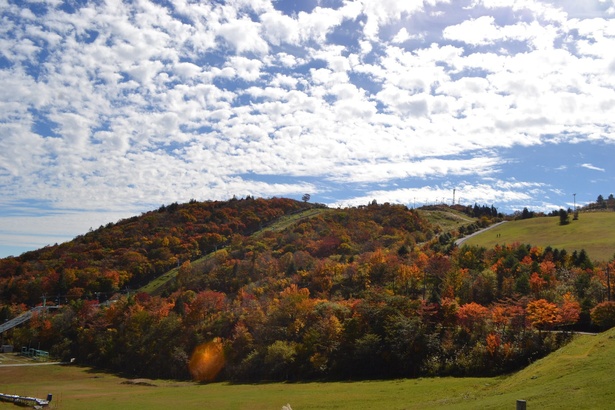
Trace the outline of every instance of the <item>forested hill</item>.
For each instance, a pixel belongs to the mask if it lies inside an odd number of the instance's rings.
[[[0,320],[11,319],[29,306],[40,304],[43,295],[69,303],[54,314],[36,315],[31,321],[4,334],[6,340],[18,346],[34,343],[61,358],[76,358],[78,362],[141,376],[183,378],[245,380],[301,380],[319,378],[373,378],[430,375],[477,375],[511,371],[557,348],[567,335],[542,330],[590,324],[590,312],[605,299],[605,267],[595,266],[586,258],[572,258],[564,251],[521,244],[483,248],[455,247],[452,243],[460,231],[467,233],[495,221],[497,210],[484,207],[479,219],[466,225],[449,225],[447,232],[420,216],[429,214],[399,205],[379,204],[337,210],[286,199],[244,199],[221,202],[175,204],[92,231],[67,243],[0,260]],[[126,288],[134,289],[172,267],[179,271],[160,297],[140,292],[116,296],[113,303],[98,306],[97,299]]]
[[[71,241],[25,253],[18,257],[0,259],[0,300],[4,303],[24,303],[29,306],[40,304],[44,295],[54,299],[58,296],[71,299],[92,298],[99,294],[108,295],[126,288],[134,288],[175,266],[180,262],[193,260],[230,242],[234,235],[249,235],[285,215],[289,215],[314,206],[310,204],[282,198],[264,199],[248,198],[240,200],[198,202],[194,201],[184,204],[163,205],[159,209],[103,226]]]

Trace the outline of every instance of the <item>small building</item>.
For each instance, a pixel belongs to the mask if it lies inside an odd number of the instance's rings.
[[[0,353],[13,353],[13,346],[11,345],[1,345],[0,348]]]

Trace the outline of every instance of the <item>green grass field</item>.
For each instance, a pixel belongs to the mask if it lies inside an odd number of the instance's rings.
[[[429,221],[433,225],[438,226],[445,232],[455,230],[464,225],[468,225],[476,221],[477,219],[449,208],[443,208],[439,210],[433,210],[417,209],[419,215]]]
[[[490,248],[497,244],[510,244],[516,242],[528,244],[535,246],[545,247],[550,246],[555,249],[565,249],[570,254],[575,250],[585,249],[591,259],[598,261],[606,261],[612,259],[615,253],[615,212],[598,212],[594,213],[581,213],[578,220],[571,220],[569,225],[560,226],[558,217],[544,217],[508,222],[470,238],[464,244],[471,246],[482,246]]]
[[[289,403],[293,410],[318,409],[351,409],[355,410],[374,409],[514,409],[517,400],[526,400],[528,409],[610,409],[615,401],[615,387],[611,370],[615,367],[615,329],[596,336],[577,335],[571,343],[547,357],[510,376],[494,378],[432,378],[383,381],[315,383],[281,383],[234,385],[223,383],[201,384],[163,380],[134,380],[127,385],[127,379],[81,367],[56,365],[19,367],[0,367],[0,392],[45,398],[48,393],[54,394],[51,409],[164,409],[244,409],[249,410],[279,409]],[[12,404],[0,403],[0,409],[16,408]],[[0,365],[8,362],[0,356]]]
[[[330,212],[330,210],[326,208],[311,208],[295,214],[283,216],[276,221],[270,225],[257,232],[252,236],[258,237],[267,232],[279,232],[303,220],[308,219],[327,212]]]

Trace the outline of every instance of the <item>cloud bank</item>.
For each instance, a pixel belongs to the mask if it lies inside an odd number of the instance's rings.
[[[234,196],[295,196],[310,193],[314,200],[336,206],[377,200],[412,204],[447,200],[455,187],[464,201],[494,203],[503,210],[551,204],[543,198],[564,188],[535,175],[519,181],[513,167],[515,149],[551,150],[554,146],[589,143],[603,150],[614,148],[613,113],[615,106],[615,6],[612,1],[575,2],[491,0],[357,1],[328,0],[299,2],[301,7],[269,0],[131,2],[109,1],[0,2],[0,200],[0,243],[32,246],[46,240],[80,234],[84,227],[95,226],[175,201],[225,199]],[[608,172],[607,166],[585,158],[583,168]]]

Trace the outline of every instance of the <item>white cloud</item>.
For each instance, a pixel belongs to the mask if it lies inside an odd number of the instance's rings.
[[[197,76],[202,72],[202,68],[195,64],[187,62],[184,62],[175,64],[173,68],[173,72],[179,75],[182,79],[187,80],[191,79]]]
[[[247,18],[243,18],[222,25],[218,30],[218,34],[224,38],[232,47],[234,47],[238,54],[243,54],[247,52],[251,52],[259,54],[265,54],[270,50],[267,42],[260,37],[260,24],[252,21]]]
[[[261,15],[260,18],[263,26],[264,38],[270,43],[277,46],[283,43],[299,44],[300,39],[300,31],[297,22],[292,18],[277,11],[271,11]]]
[[[272,81],[271,84],[275,86],[283,87],[292,89],[296,88],[298,82],[297,78],[287,75],[281,74],[277,74]]]
[[[326,40],[326,36],[330,33],[332,29],[340,24],[346,18],[353,18],[357,16],[359,12],[359,2],[349,2],[342,7],[336,10],[320,7],[316,7],[311,13],[299,12],[296,21],[298,28],[301,41],[305,42],[314,41],[322,43]]]
[[[540,195],[544,187],[499,186],[482,178],[491,173],[506,181],[503,150],[590,141],[597,145],[614,143],[611,114],[615,106],[615,27],[606,2],[594,1],[581,4],[526,0],[477,0],[472,2],[371,0],[342,3],[337,9],[321,5],[308,12],[288,10],[289,4],[267,0],[215,2],[176,2],[167,3],[85,2],[71,15],[50,4],[44,14],[30,12],[27,4],[0,3],[0,90],[0,199],[0,215],[23,201],[44,201],[53,210],[71,209],[76,219],[100,209],[117,212],[193,198],[219,199],[246,194],[260,196],[329,191],[326,195],[408,201],[411,191],[443,197],[455,180],[464,179],[468,198],[528,204],[530,194]],[[607,172],[604,160],[593,157],[582,167]],[[397,184],[410,178],[415,188],[400,188]],[[270,176],[263,182],[248,175]]]
[[[606,15],[614,15],[613,10],[615,5],[612,0],[587,0],[583,1],[567,0],[544,0],[544,2],[552,5],[565,11],[569,17],[581,18],[602,17]]]
[[[468,20],[453,26],[446,27],[443,33],[444,37],[448,39],[460,41],[474,46],[491,45],[500,42],[527,42],[535,48],[543,49],[547,49],[551,48],[558,33],[557,29],[550,25],[542,25],[535,21],[528,23],[519,23],[511,25],[500,26],[496,24],[494,16],[481,16],[480,18]]]
[[[399,31],[393,38],[390,42],[395,43],[397,44],[402,43],[410,39],[411,37],[405,27],[402,27]]]
[[[379,203],[389,202],[405,204],[411,206],[419,206],[445,203],[451,205],[453,200],[453,189],[455,189],[455,203],[471,204],[476,203],[490,205],[505,202],[511,202],[522,203],[529,200],[531,196],[515,187],[504,187],[500,185],[502,181],[496,181],[492,184],[479,184],[436,186],[427,185],[415,188],[405,188],[390,190],[377,190],[369,192],[362,196],[331,204],[333,206],[355,206],[369,204],[374,198]]]
[[[67,210],[58,211],[50,214],[35,209],[31,209],[32,215],[0,217],[0,237],[9,238],[12,246],[38,248],[63,242],[72,239],[78,234],[84,234],[91,228],[95,229],[110,222],[116,222],[120,219],[129,217],[146,210],[135,208],[123,211],[109,212],[82,212]]]
[[[228,63],[228,67],[233,68],[237,76],[244,80],[249,81],[254,81],[258,79],[261,75],[260,70],[262,66],[262,61],[255,59],[250,59],[243,57],[230,57]]]
[[[422,11],[424,6],[422,1],[407,1],[385,0],[368,0],[363,3],[363,14],[367,16],[367,20],[364,29],[364,33],[369,40],[376,39],[382,27],[387,24],[400,19],[405,16]]]
[[[597,167],[589,163],[586,163],[579,165],[584,168],[597,171],[603,172],[607,171],[603,168]]]

